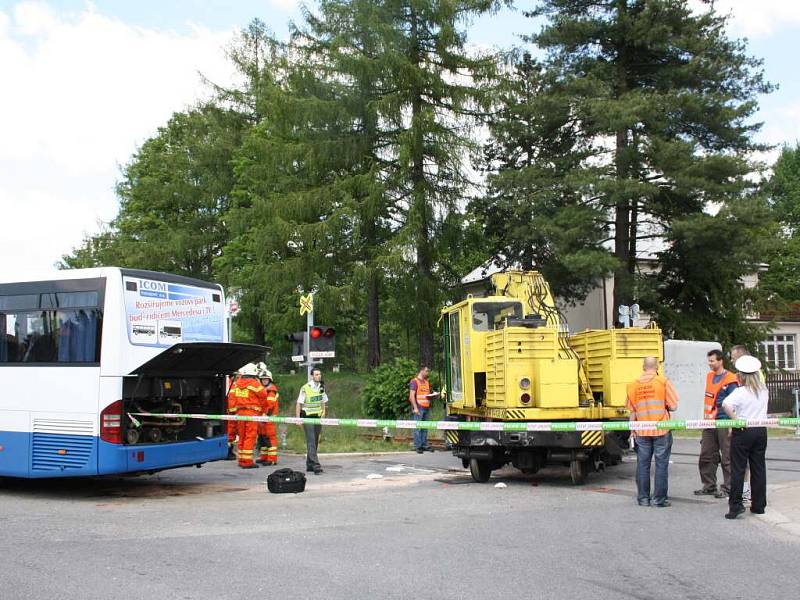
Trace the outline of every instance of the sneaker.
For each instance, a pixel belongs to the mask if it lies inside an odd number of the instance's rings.
[[[749,482],[745,482],[743,489],[742,498],[743,503],[748,506],[751,504],[751,490],[749,484]]]
[[[423,451],[432,452],[434,452],[434,448],[430,446],[425,446],[424,448],[423,446]]]
[[[669,507],[673,506],[669,500],[664,500],[663,502],[659,503],[653,503],[652,506],[662,508]]]
[[[693,491],[694,495],[714,495],[718,492],[716,488],[703,488]]]
[[[638,501],[638,505],[642,507],[650,507],[651,505],[652,504],[648,501]]]
[[[320,467],[316,467],[318,468],[314,468],[313,471],[315,475],[320,475],[325,471]]]
[[[737,517],[745,512],[745,510],[742,506],[741,508],[735,509],[730,509],[728,513],[725,514],[725,518],[728,519],[736,519]]]
[[[416,451],[418,454],[423,454],[424,450],[425,449],[419,448],[417,448]]]

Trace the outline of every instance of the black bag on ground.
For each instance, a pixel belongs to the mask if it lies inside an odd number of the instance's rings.
[[[273,472],[267,477],[267,484],[268,490],[272,493],[298,493],[304,491],[306,483],[306,478],[304,473],[292,470],[284,467]]]

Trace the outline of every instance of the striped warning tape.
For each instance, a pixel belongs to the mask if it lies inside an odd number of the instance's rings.
[[[129,413],[131,417],[149,417],[236,421],[268,422],[294,424],[317,424],[329,426],[376,428],[446,430],[499,431],[634,431],[648,429],[677,430],[687,430],[759,427],[800,427],[800,418],[778,418],[738,420],[679,420],[631,422],[627,421],[536,422],[437,421],[394,420],[331,418],[307,418],[272,416],[248,416],[201,414],[164,413]]]

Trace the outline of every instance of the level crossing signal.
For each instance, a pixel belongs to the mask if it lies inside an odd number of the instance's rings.
[[[304,338],[305,332],[300,331],[290,334],[286,335],[286,339],[292,343],[292,356],[300,356],[304,355]]]
[[[315,325],[309,328],[310,358],[331,358],[335,357],[335,339],[336,333],[333,327],[321,325]]]

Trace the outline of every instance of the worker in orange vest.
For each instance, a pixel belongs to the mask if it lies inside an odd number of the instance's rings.
[[[240,369],[237,378],[232,385],[228,396],[229,404],[235,408],[236,416],[260,416],[266,397],[266,391],[258,378],[259,370],[255,363],[249,363]],[[258,422],[242,420],[237,422],[238,444],[238,465],[242,468],[258,468],[254,461],[254,452],[258,434]]]
[[[698,464],[702,487],[694,491],[694,495],[712,495],[717,498],[726,498],[730,490],[730,429],[702,429],[700,454]],[[723,400],[738,387],[738,377],[725,369],[722,351],[714,349],[707,353],[707,360],[710,371],[707,375],[704,402],[704,419],[713,420],[727,417],[721,407]],[[723,484],[717,489],[717,466],[722,466]]]
[[[427,366],[422,366],[415,377],[410,380],[409,385],[409,395],[408,399],[412,409],[414,421],[426,421],[429,414],[432,398],[440,395],[437,393],[431,393],[430,383],[428,379],[431,369]],[[428,443],[427,435],[428,431],[425,429],[415,429],[413,435],[416,452],[421,454],[425,451],[433,451],[433,449]]]
[[[278,460],[277,449],[277,431],[275,422],[261,422],[259,425],[259,458],[257,462],[264,465],[276,465]],[[277,386],[272,381],[272,375],[264,363],[259,363],[260,376],[260,380],[265,389],[266,397],[262,410],[262,416],[277,416],[279,411],[279,395]]]
[[[672,505],[668,499],[668,469],[672,443],[671,431],[664,429],[643,429],[632,431],[636,441],[637,465],[636,476],[638,505],[643,506],[668,507]],[[669,412],[677,409],[678,401],[677,394],[671,382],[665,377],[658,374],[658,360],[653,356],[644,358],[642,375],[627,386],[627,406],[630,412],[630,421],[661,421],[669,419]],[[650,481],[651,461],[655,457],[655,474],[653,495],[650,494]]]

